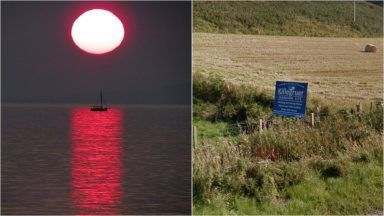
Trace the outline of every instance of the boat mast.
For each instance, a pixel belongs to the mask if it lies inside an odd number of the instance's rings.
[[[100,106],[102,109],[102,88],[100,91]]]

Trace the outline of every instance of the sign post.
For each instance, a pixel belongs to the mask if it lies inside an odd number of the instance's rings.
[[[273,114],[277,115],[281,115],[290,117],[301,118],[305,117],[306,101],[307,95],[307,91],[308,83],[291,82],[277,81],[276,80],[275,96]]]

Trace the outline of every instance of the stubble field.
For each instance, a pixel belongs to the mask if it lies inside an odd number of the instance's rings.
[[[380,100],[382,96],[383,76],[383,44],[381,38],[338,38],[278,36],[242,35],[227,34],[193,33],[193,72],[209,75],[216,75],[234,84],[243,84],[255,86],[272,94],[276,80],[309,82],[309,97],[325,99],[329,101],[342,101],[347,102]],[[371,43],[377,46],[377,53],[369,53],[363,52],[366,43]]]

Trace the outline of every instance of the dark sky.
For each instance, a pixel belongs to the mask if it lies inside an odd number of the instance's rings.
[[[99,88],[103,89],[107,103],[134,104],[190,104],[191,88],[191,9],[190,2],[38,2],[1,2],[1,50],[2,102],[73,103],[94,103],[98,102]],[[109,53],[101,55],[88,54],[77,47],[72,40],[70,31],[74,20],[85,11],[96,8],[108,10],[115,14],[123,22],[125,30],[125,37],[121,45],[115,50]]]

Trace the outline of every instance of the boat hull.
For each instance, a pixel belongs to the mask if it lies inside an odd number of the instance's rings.
[[[92,111],[106,111],[109,109],[106,107],[102,108],[98,107],[93,107],[89,110]]]
[[[107,111],[108,108],[107,107],[103,107],[103,99],[102,92],[100,89],[100,105],[96,105],[91,107],[90,111]]]

